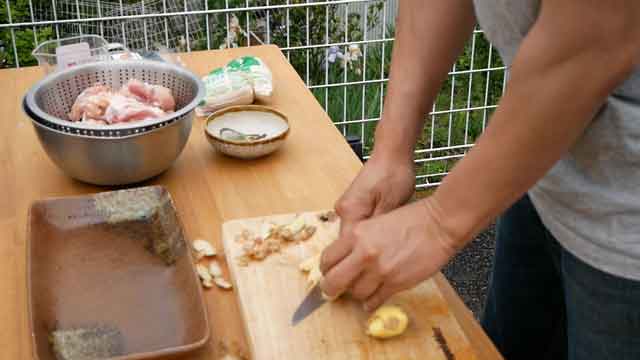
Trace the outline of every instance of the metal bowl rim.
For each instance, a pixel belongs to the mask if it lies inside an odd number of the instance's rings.
[[[107,62],[97,62],[79,65],[73,67],[65,70],[47,75],[45,78],[29,89],[25,96],[26,101],[26,105],[33,114],[49,122],[70,128],[84,130],[134,130],[138,128],[142,129],[174,118],[180,117],[194,110],[205,94],[205,90],[203,82],[192,72],[184,68],[173,64],[149,60],[116,60]],[[83,124],[62,119],[47,114],[38,107],[35,102],[35,95],[38,90],[47,84],[62,76],[81,71],[86,68],[91,68],[105,66],[113,66],[124,67],[129,64],[133,64],[154,67],[161,67],[192,79],[195,83],[198,89],[197,93],[193,100],[180,109],[172,113],[158,118],[134,122],[130,124],[126,123],[104,126],[106,125]],[[142,134],[153,131],[158,129],[150,129],[141,133]],[[126,136],[136,136],[141,134],[134,134]]]

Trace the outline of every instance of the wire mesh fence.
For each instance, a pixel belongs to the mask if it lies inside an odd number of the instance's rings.
[[[45,40],[87,34],[98,34],[113,42],[119,42],[134,50],[148,50],[162,46],[181,51],[193,51],[276,43],[280,47],[312,93],[344,135],[361,137],[366,159],[373,146],[373,133],[382,111],[394,38],[398,0],[92,0],[0,0],[0,67],[18,67],[36,64],[30,54],[35,46]],[[425,126],[415,152],[417,188],[436,186],[455,164],[472,146],[485,127],[504,89],[505,69],[499,57],[478,28],[451,71],[430,113],[425,115]]]

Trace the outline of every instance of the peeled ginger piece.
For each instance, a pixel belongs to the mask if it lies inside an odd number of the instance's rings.
[[[402,334],[407,328],[409,320],[407,314],[400,307],[393,305],[384,305],[377,309],[370,317],[367,322],[366,334],[372,337],[383,339],[394,337]]]
[[[312,288],[321,281],[323,276],[320,270],[320,264],[321,254],[317,254],[309,258],[304,261],[299,265],[299,269],[306,274],[307,286],[307,290]]]
[[[320,261],[321,257],[321,253],[315,255],[308,258],[301,263],[300,262],[299,268],[302,272],[306,272],[307,273],[314,269],[315,268],[319,268]]]

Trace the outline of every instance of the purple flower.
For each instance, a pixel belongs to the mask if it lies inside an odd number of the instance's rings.
[[[341,55],[342,55],[339,50],[338,47],[334,46],[333,46],[328,49],[327,57],[327,61],[330,63],[333,63],[337,60],[335,59]]]

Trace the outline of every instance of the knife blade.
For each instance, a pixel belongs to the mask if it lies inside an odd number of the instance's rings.
[[[292,327],[296,325],[328,301],[323,296],[320,284],[316,284],[313,288],[298,307],[294,313],[291,321]]]

